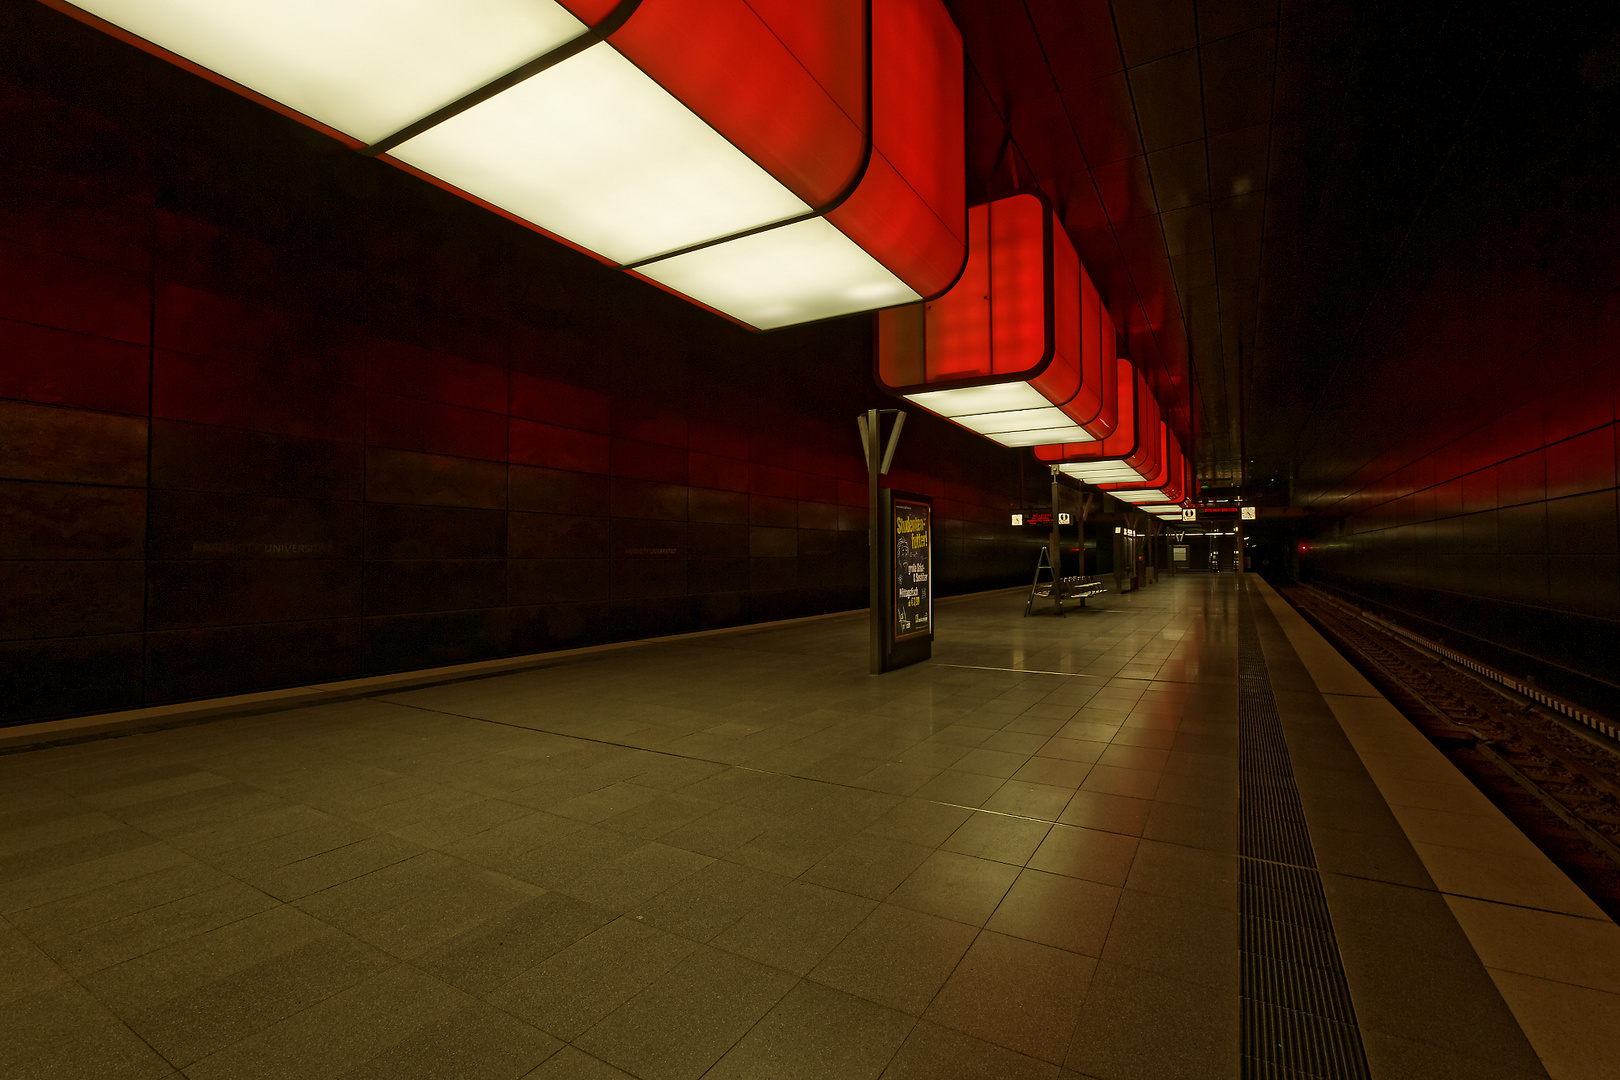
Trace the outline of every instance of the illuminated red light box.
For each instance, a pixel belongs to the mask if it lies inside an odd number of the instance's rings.
[[[1109,492],[1117,497],[1134,503],[1139,509],[1165,520],[1180,520],[1183,505],[1191,500],[1193,493],[1193,479],[1191,465],[1182,452],[1179,444],[1172,436],[1170,445],[1175,462],[1175,466],[1170,483],[1161,489],[1142,492]]]
[[[1159,471],[1141,484],[1104,484],[1099,486],[1102,491],[1125,502],[1141,505],[1166,502],[1179,503],[1184,497],[1184,479],[1185,465],[1179,443],[1168,431],[1168,427],[1161,419],[1159,439],[1164,450]]]
[[[968,259],[959,282],[937,300],[879,312],[875,372],[880,387],[1006,447],[1103,439],[1115,429],[1118,411],[1114,325],[1045,196],[1031,191],[968,209]]]
[[[940,294],[959,276],[966,249],[961,36],[938,0],[446,0],[46,0],[50,5],[614,265],[747,325],[764,329],[916,301]]]
[[[1038,446],[1033,450],[1038,460],[1058,466],[1060,472],[1088,483],[1140,488],[1159,472],[1164,452],[1164,429],[1158,404],[1143,378],[1127,360],[1118,361],[1119,422],[1112,433],[1101,440]]]

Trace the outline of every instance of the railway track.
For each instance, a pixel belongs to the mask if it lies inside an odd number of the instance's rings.
[[[1384,628],[1353,605],[1314,587],[1298,586],[1279,590],[1494,803],[1610,916],[1620,922],[1620,744]]]

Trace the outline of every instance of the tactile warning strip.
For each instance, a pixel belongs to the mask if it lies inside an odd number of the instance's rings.
[[[1270,679],[1249,599],[1245,596],[1239,625],[1239,836],[1242,1029],[1242,1076],[1247,1080],[1288,1080],[1305,1077],[1346,1080],[1370,1076]]]

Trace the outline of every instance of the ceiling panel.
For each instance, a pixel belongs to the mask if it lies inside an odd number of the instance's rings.
[[[1148,153],[1202,138],[1204,134],[1198,53],[1194,49],[1126,69],[1144,148]]]
[[[1206,44],[1199,49],[1204,94],[1203,108],[1208,134],[1214,135],[1267,122],[1270,117],[1276,35],[1274,26],[1267,25]]]
[[[1158,211],[1165,212],[1205,202],[1209,199],[1209,167],[1204,140],[1196,140],[1179,146],[1160,150],[1147,157]]]
[[[1135,66],[1193,48],[1197,43],[1195,0],[1138,0],[1138,2],[1113,4],[1111,8],[1126,66]]]
[[[1059,82],[1073,130],[1089,163],[1094,166],[1142,154],[1141,139],[1135,123],[1129,85],[1124,71],[1117,71],[1096,79]]]
[[[1198,250],[1213,252],[1214,243],[1209,204],[1200,204],[1164,213],[1160,218],[1168,253],[1173,256],[1189,251]]]

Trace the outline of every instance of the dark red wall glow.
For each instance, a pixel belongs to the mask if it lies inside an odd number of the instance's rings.
[[[0,721],[67,715],[860,607],[866,604],[866,483],[854,416],[888,401],[871,385],[869,316],[758,336],[696,309],[39,6],[3,8],[0,38],[30,41],[30,60],[0,73],[0,551]],[[1006,507],[1019,502],[1017,456],[928,417],[912,418],[890,480],[934,497],[943,593],[1016,583],[1027,572],[1029,540],[1007,527]]]

